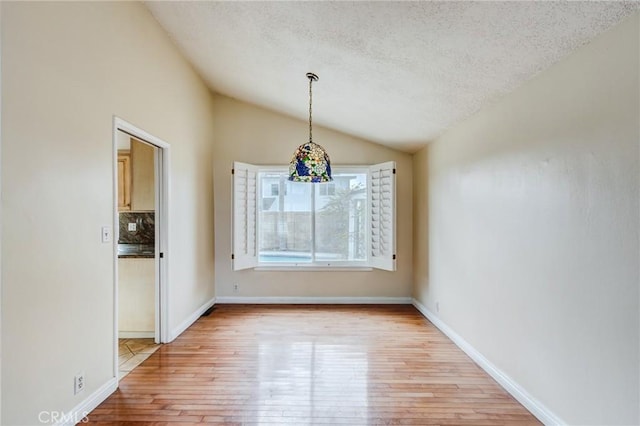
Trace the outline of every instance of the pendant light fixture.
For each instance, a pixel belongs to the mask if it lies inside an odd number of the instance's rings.
[[[302,182],[319,183],[332,181],[331,172],[330,159],[324,148],[312,141],[312,83],[318,80],[318,76],[313,73],[307,73],[306,75],[309,80],[309,141],[299,146],[294,153],[289,166],[289,180],[295,182]]]

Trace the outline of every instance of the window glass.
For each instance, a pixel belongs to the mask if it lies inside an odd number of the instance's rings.
[[[259,262],[298,263],[312,261],[312,184],[295,184],[287,180],[287,174],[283,172],[260,173],[259,177],[262,190],[260,194],[259,205],[258,233],[259,239]],[[274,186],[278,188],[283,188],[283,191],[273,191]]]
[[[366,244],[367,228],[367,171],[350,173],[333,173],[334,182],[322,184],[296,183],[288,181],[288,175],[286,170],[259,173],[260,188],[258,230],[259,263],[324,263],[367,260]]]
[[[366,261],[367,197],[366,180],[367,182],[367,173],[333,173],[333,183],[320,184],[320,190],[316,191],[315,202],[315,260],[322,262],[351,261]]]

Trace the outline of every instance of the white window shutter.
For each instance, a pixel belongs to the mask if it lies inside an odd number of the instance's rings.
[[[234,162],[233,177],[233,227],[233,250],[232,257],[234,270],[241,270],[256,267],[258,262],[257,249],[257,235],[256,231],[257,213],[257,167],[252,165],[238,162]]]
[[[369,196],[370,241],[369,260],[372,267],[390,271],[396,271],[396,226],[395,219],[396,213],[395,198],[395,178],[396,169],[395,162],[391,161],[371,166],[369,171],[370,175]]]

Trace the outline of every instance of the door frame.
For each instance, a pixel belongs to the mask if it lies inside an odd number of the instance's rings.
[[[156,214],[155,299],[155,341],[161,343],[166,343],[170,341],[169,325],[169,292],[170,284],[168,279],[169,275],[169,230],[170,218],[169,214],[170,196],[170,144],[119,117],[113,116],[113,123],[113,221],[113,250],[114,254],[113,269],[114,273],[113,284],[114,308],[113,312],[114,318],[113,324],[114,340],[114,358],[113,371],[114,377],[118,380],[118,259],[117,255],[119,232],[118,189],[118,131],[122,131],[155,147],[155,187],[156,198],[155,202]]]

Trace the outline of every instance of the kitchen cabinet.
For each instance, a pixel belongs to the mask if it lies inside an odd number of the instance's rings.
[[[131,155],[129,150],[118,150],[118,211],[127,211],[131,210],[131,186],[132,181],[131,164]]]
[[[118,150],[118,211],[151,211],[155,209],[155,169],[154,148],[144,143],[131,139],[131,150]]]
[[[131,139],[131,165],[132,169],[131,176],[131,210],[138,211],[150,211],[155,209],[155,187],[154,183],[155,179],[154,148],[150,145]]]
[[[120,338],[146,338],[154,336],[155,324],[155,260],[151,258],[118,258],[118,321]]]

